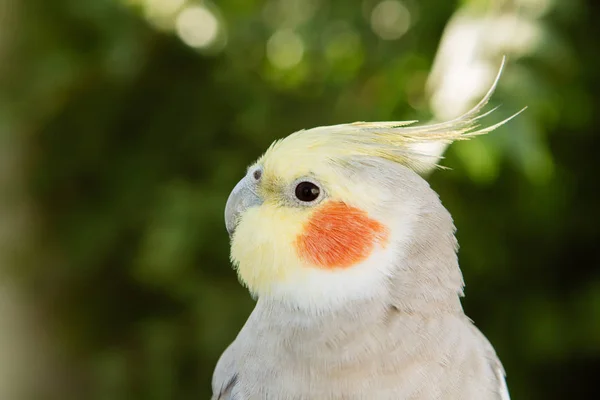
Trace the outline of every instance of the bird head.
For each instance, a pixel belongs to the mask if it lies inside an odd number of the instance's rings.
[[[426,237],[419,233],[422,225],[450,238],[451,258],[456,256],[452,221],[435,194],[419,173],[438,159],[421,152],[423,143],[440,142],[448,143],[489,132],[508,120],[483,128],[477,125],[481,110],[494,90],[497,80],[479,104],[462,116],[449,122],[422,126],[409,126],[413,122],[360,122],[302,130],[276,142],[254,163],[233,190],[227,202],[225,213],[226,226],[231,238],[231,259],[241,281],[255,296],[272,298],[302,308],[315,309],[337,307],[353,300],[376,296],[399,271],[402,261],[411,256],[411,249],[435,245],[437,232]],[[462,290],[462,276],[454,277],[454,292]],[[439,278],[432,276],[418,278],[424,281],[434,281]]]

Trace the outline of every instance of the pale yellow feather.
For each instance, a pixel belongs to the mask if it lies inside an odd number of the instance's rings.
[[[413,145],[421,143],[436,142],[448,143],[459,140],[467,140],[474,136],[488,133],[501,126],[519,114],[522,110],[502,121],[491,126],[483,127],[478,123],[481,118],[488,115],[496,109],[484,113],[480,113],[488,102],[496,87],[504,65],[504,61],[491,87],[479,103],[463,115],[451,121],[419,126],[410,126],[416,121],[358,122],[313,128],[296,132],[281,140],[275,142],[257,162],[282,179],[290,179],[310,173],[324,175],[328,174],[330,162],[340,162],[349,157],[360,156],[375,156],[399,163],[419,172],[431,165],[431,160],[425,160],[428,156],[414,149]]]

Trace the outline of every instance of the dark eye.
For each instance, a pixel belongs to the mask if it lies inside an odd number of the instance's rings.
[[[311,202],[318,198],[320,193],[320,190],[318,186],[311,182],[304,181],[299,183],[296,187],[295,192],[296,197],[301,201],[306,202]]]

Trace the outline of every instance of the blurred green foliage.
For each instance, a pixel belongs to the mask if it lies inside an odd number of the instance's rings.
[[[373,14],[379,0],[223,0],[215,3],[168,0],[33,0],[12,4],[14,58],[3,60],[0,123],[7,139],[23,142],[25,184],[35,206],[39,239],[22,279],[51,313],[64,353],[74,362],[85,399],[208,399],[211,373],[218,357],[234,337],[254,305],[228,263],[228,239],[221,216],[228,193],[245,169],[273,140],[302,128],[360,120],[431,119],[426,81],[447,22],[458,12],[494,12],[488,1],[405,0],[402,4],[411,15],[406,32],[374,27]],[[600,96],[599,7],[593,0],[525,0],[505,3],[528,15],[543,9],[535,18],[536,43],[512,56],[493,102],[502,106],[493,116],[499,119],[527,105],[529,110],[496,133],[450,147],[443,164],[453,169],[435,172],[429,179],[456,220],[461,247],[460,260],[467,284],[464,308],[493,343],[506,368],[513,399],[589,398],[596,390],[593,371],[600,369],[600,277],[597,157]],[[177,13],[196,3],[209,10],[208,31],[194,32]]]

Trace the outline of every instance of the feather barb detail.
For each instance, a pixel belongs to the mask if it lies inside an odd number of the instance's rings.
[[[315,128],[296,132],[284,139],[274,143],[263,157],[268,158],[276,153],[288,160],[292,157],[308,152],[311,158],[320,154],[333,161],[342,161],[346,158],[357,156],[376,156],[402,164],[418,172],[422,171],[432,164],[431,155],[424,154],[418,150],[418,144],[436,143],[447,144],[461,140],[467,140],[475,136],[486,134],[500,127],[524,111],[526,107],[507,118],[490,126],[483,126],[479,123],[482,118],[491,114],[497,107],[486,112],[482,112],[495,90],[501,76],[505,63],[504,58],[492,85],[482,99],[472,108],[461,116],[446,122],[413,126],[417,121],[356,122]]]

